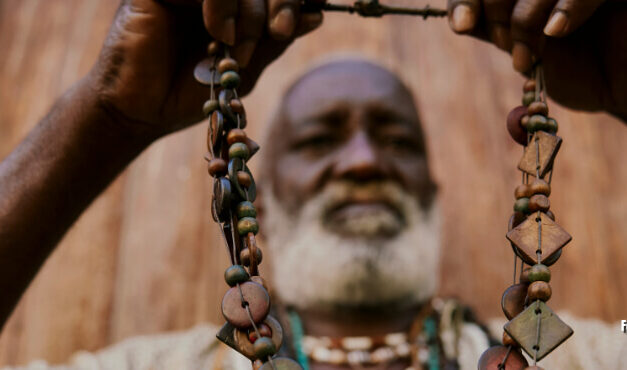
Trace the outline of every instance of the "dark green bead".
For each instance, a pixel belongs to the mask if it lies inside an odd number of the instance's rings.
[[[524,93],[522,100],[522,102],[524,106],[528,106],[533,102],[535,101],[535,92],[531,91],[532,92],[528,92]]]
[[[529,269],[528,278],[530,282],[540,281],[549,282],[551,278],[551,274],[549,269],[546,265],[540,264],[536,264]]]
[[[203,108],[203,112],[206,117],[210,115],[215,111],[219,109],[219,102],[216,100],[207,100],[204,104]]]
[[[236,210],[237,216],[240,219],[247,217],[255,218],[257,215],[256,209],[252,203],[248,201],[244,201],[244,202],[239,203]]]
[[[223,87],[227,89],[236,89],[240,84],[240,78],[239,74],[233,71],[227,71],[221,75],[220,81],[222,86]]]
[[[541,130],[545,130],[547,126],[547,118],[541,115],[532,115],[529,119],[526,129],[530,132],[533,132]]]
[[[545,128],[546,131],[552,133],[556,133],[558,130],[558,124],[556,120],[552,118],[548,118],[547,121]]]
[[[239,234],[242,235],[246,235],[249,233],[257,234],[259,230],[259,226],[257,221],[255,218],[249,217],[244,217],[238,221],[237,228]]]
[[[264,360],[268,357],[274,355],[277,351],[276,347],[270,338],[266,337],[261,337],[255,341],[253,349],[255,354],[256,358]]]
[[[528,213],[529,205],[529,198],[525,197],[524,197],[517,199],[514,205],[514,211],[517,212]]]
[[[243,266],[239,265],[231,265],[225,272],[225,279],[228,285],[232,287],[238,284],[244,283],[249,280],[249,274]]]
[[[245,161],[249,158],[250,154],[250,151],[247,145],[243,143],[239,142],[232,144],[229,148],[229,158],[231,159],[236,158],[240,158]]]

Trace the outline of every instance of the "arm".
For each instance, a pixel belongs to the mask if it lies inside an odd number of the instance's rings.
[[[225,12],[226,3],[222,0],[205,0],[203,9],[198,0],[122,0],[98,60],[88,75],[59,99],[50,112],[17,148],[0,165],[0,313],[0,325],[4,324],[24,291],[55,246],[84,210],[133,159],[156,139],[202,120],[202,104],[209,96],[209,91],[193,79],[193,68],[205,55],[211,35],[232,45],[233,54],[243,67],[241,71],[244,92],[250,91],[264,68],[282,53],[295,38],[316,28],[322,20],[320,14],[298,17],[298,2],[294,0],[239,0],[239,7]],[[274,20],[280,9],[290,8],[292,28]],[[237,33],[228,35],[229,26],[222,23],[231,16],[237,19]]]

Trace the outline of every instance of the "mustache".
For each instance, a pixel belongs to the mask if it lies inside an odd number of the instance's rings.
[[[400,217],[404,219],[406,215],[407,201],[408,196],[416,202],[419,200],[407,192],[397,183],[393,181],[380,181],[363,183],[359,183],[352,181],[338,181],[328,184],[323,190],[321,196],[323,200],[323,214],[328,214],[349,205],[356,204],[379,204],[383,205]]]

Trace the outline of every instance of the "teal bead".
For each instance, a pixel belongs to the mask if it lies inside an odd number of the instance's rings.
[[[522,102],[524,106],[528,106],[535,101],[535,92],[531,91],[532,92],[528,92],[524,93],[522,100]]]
[[[208,100],[204,103],[203,108],[203,112],[206,117],[210,116],[213,112],[219,109],[219,102],[216,100]]]
[[[240,78],[239,74],[233,71],[227,71],[221,75],[220,82],[222,86],[223,87],[227,89],[236,89],[240,84]]]
[[[245,161],[249,158],[250,154],[250,151],[247,145],[243,143],[239,142],[232,144],[229,148],[229,158],[231,159],[236,158],[240,158]]]
[[[552,133],[556,133],[558,130],[558,124],[556,120],[552,118],[548,118],[547,121],[545,128],[545,131]]]
[[[531,116],[530,117],[526,128],[529,132],[533,132],[541,130],[545,130],[547,126],[547,118],[541,115],[536,114]]]
[[[237,205],[236,212],[238,219],[247,218],[245,217],[255,218],[257,215],[256,209],[252,203],[248,201],[243,201],[245,202],[242,202]]]
[[[540,281],[549,282],[551,278],[551,274],[549,269],[546,265],[540,264],[536,264],[529,269],[528,278],[530,282]]]
[[[249,280],[249,274],[243,266],[239,265],[231,265],[225,272],[225,279],[228,285],[232,287],[238,284],[244,283]]]
[[[257,234],[259,230],[259,226],[257,221],[255,218],[249,217],[244,217],[238,221],[237,228],[239,234],[242,235],[246,235],[249,233]]]
[[[514,211],[517,212],[528,213],[529,205],[529,198],[525,197],[524,197],[517,199],[514,205]]]
[[[273,342],[272,342],[271,338],[265,337],[261,337],[255,341],[253,349],[255,354],[256,358],[264,360],[268,357],[273,355],[276,353],[277,349]]]

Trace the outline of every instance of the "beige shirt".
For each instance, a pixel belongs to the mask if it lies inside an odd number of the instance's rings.
[[[36,361],[24,367],[10,368],[3,368],[3,370],[186,370],[251,370],[250,361],[219,342],[215,337],[218,327],[203,325],[184,332],[132,338],[95,353],[79,352],[72,357],[67,365],[50,365],[43,361]],[[560,314],[563,320],[573,327],[576,334],[539,364],[547,370],[627,370],[627,334],[621,333],[619,325],[609,325],[597,320],[578,320],[567,314]],[[458,359],[462,370],[473,370],[477,368],[478,358],[488,345],[486,337],[476,325],[466,323],[462,329],[459,345]],[[503,320],[492,320],[489,326],[497,338],[502,334]],[[441,333],[444,340],[447,334]]]

